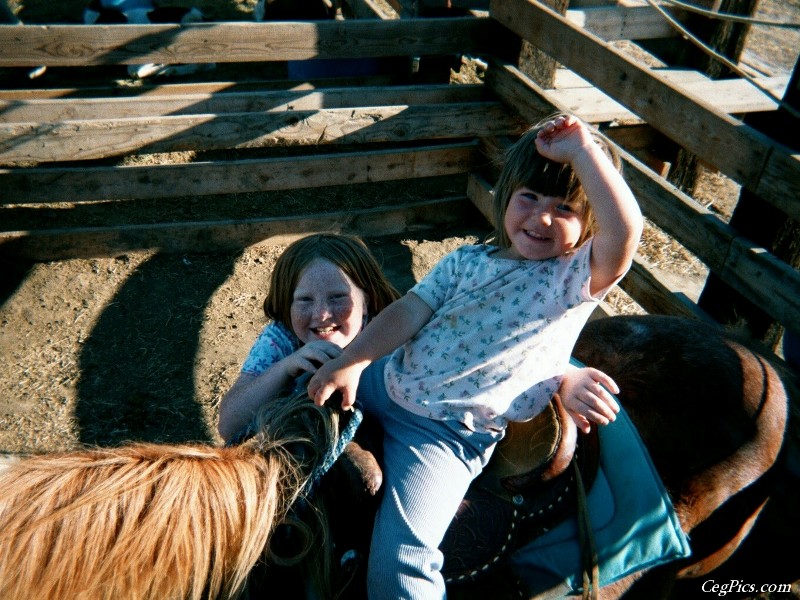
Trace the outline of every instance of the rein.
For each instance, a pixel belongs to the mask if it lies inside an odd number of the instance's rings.
[[[363,414],[361,410],[354,407],[351,412],[351,416],[348,421],[347,425],[341,430],[334,445],[328,449],[324,458],[320,464],[315,467],[307,484],[307,493],[311,493],[320,480],[333,466],[344,451],[348,443],[353,440],[355,433],[363,419]]]

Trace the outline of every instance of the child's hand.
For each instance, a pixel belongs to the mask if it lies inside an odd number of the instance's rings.
[[[342,364],[341,359],[337,358],[327,362],[319,368],[309,381],[307,388],[309,397],[314,400],[316,405],[321,406],[337,391],[342,391],[342,408],[346,410],[351,408],[355,402],[359,379],[364,367],[358,365]]]
[[[337,357],[341,354],[342,350],[339,346],[330,342],[323,340],[317,340],[302,346],[296,351],[282,360],[283,365],[288,375],[292,378],[296,378],[305,372],[314,374],[320,366],[332,359]]]
[[[611,394],[619,394],[619,389],[615,382],[607,375],[601,371],[590,367],[569,369],[563,378],[559,392],[563,404],[576,424],[579,430],[585,433],[590,431],[592,422],[604,425],[614,421],[619,410],[619,406]]]
[[[587,126],[573,115],[561,115],[545,123],[536,138],[536,146],[539,153],[546,158],[561,163],[571,163],[575,156],[585,148],[591,147],[595,143]]]

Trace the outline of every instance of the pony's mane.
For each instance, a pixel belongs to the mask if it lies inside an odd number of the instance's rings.
[[[296,397],[270,403],[260,416],[258,434],[244,445],[224,448],[198,444],[171,445],[135,443],[116,448],[97,448],[27,458],[0,470],[0,598],[6,599],[188,599],[237,597],[243,590],[249,573],[264,554],[272,533],[304,490],[311,472],[338,430],[335,411],[315,407],[307,398]]]

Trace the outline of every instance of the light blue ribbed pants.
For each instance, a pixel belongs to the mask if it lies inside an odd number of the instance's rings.
[[[501,434],[475,433],[454,421],[438,421],[415,415],[392,401],[386,393],[383,375],[384,359],[369,366],[361,376],[358,392],[358,400],[363,410],[380,421],[384,431],[383,498],[377,514],[371,545],[368,569],[368,591],[370,600],[439,599],[446,597],[444,581],[440,571],[443,565],[443,556],[438,548],[451,521],[472,480],[477,476],[488,461]]]

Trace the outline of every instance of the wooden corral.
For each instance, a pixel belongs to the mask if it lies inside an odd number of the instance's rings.
[[[611,42],[625,40],[644,47],[688,44],[645,0],[574,0],[562,3],[564,14],[534,0],[453,1],[466,10],[458,17],[421,17],[418,3],[390,1],[402,18],[395,18],[373,0],[345,0],[349,18],[342,21],[265,23],[243,22],[143,26],[0,25],[0,69],[26,83],[0,90],[0,263],[114,256],[147,249],[178,253],[230,251],[255,244],[281,244],[315,231],[342,231],[366,236],[423,235],[443,227],[473,224],[488,229],[491,184],[496,173],[491,159],[528,125],[557,110],[570,111],[595,124],[621,146],[627,179],[647,217],[702,261],[710,271],[786,329],[800,335],[800,273],[666,179],[678,149],[683,149],[780,211],[787,221],[800,219],[800,154],[748,124],[748,115],[778,113],[779,102],[740,76],[712,79],[698,69],[635,58]],[[668,280],[641,257],[619,286],[647,312],[711,319],[680,281]],[[124,64],[216,63],[218,67],[189,82],[157,81],[122,86],[113,81]],[[362,59],[370,72],[307,80],[288,77],[289,66],[311,59]],[[298,192],[363,189],[359,205],[336,199],[314,213],[284,198]],[[521,67],[520,56],[526,46],[537,48],[557,62],[551,82],[536,81]],[[757,74],[758,84],[780,98],[799,94],[798,70],[791,77]],[[450,82],[448,64],[463,58],[481,71],[476,83]],[[27,72],[43,66],[57,75],[58,87],[27,82]],[[787,132],[798,118],[786,112]],[[798,439],[795,415],[791,439]]]
[[[524,126],[557,109],[570,110],[601,127],[625,148],[626,176],[646,216],[702,260],[710,270],[789,329],[800,333],[800,276],[797,271],[750,241],[663,179],[665,159],[646,150],[660,141],[685,149],[796,220],[799,216],[800,160],[795,152],[742,123],[744,113],[776,110],[778,103],[742,78],[712,80],[697,71],[666,66],[650,67],[627,56],[609,42],[616,40],[682,39],[647,2],[573,2],[563,16],[541,3],[517,0],[492,3],[487,12],[474,2],[463,17],[390,19],[368,0],[349,2],[358,18],[327,22],[253,23],[243,22],[146,26],[0,26],[0,68],[28,69],[41,66],[75,72],[76,68],[143,63],[244,63],[253,71],[302,59],[394,58],[394,73],[323,81],[251,80],[112,87],[89,86],[53,89],[23,89],[0,91],[0,192],[3,214],[2,254],[38,260],[108,255],[145,247],[180,252],[239,247],[323,229],[378,235],[461,221],[470,210],[469,201],[485,213],[492,173],[485,153],[503,146]],[[36,222],[36,207],[58,208],[57,214],[80,210],[81,203],[139,200],[168,203],[185,199],[388,181],[420,182],[448,176],[463,177],[463,189],[453,197],[434,192],[409,202],[307,215],[287,215],[271,203],[266,217],[58,227],[52,210]],[[621,286],[648,312],[701,315],[680,289],[672,289],[640,260]],[[470,56],[487,66],[482,84],[453,85],[434,77],[415,77],[415,66],[433,56]],[[551,89],[541,88],[517,67],[521,39],[548,54],[560,64]],[[190,151],[199,156],[192,162],[157,164],[130,157]],[[762,77],[760,83],[782,97],[788,78]],[[236,150],[235,160],[220,151]]]

